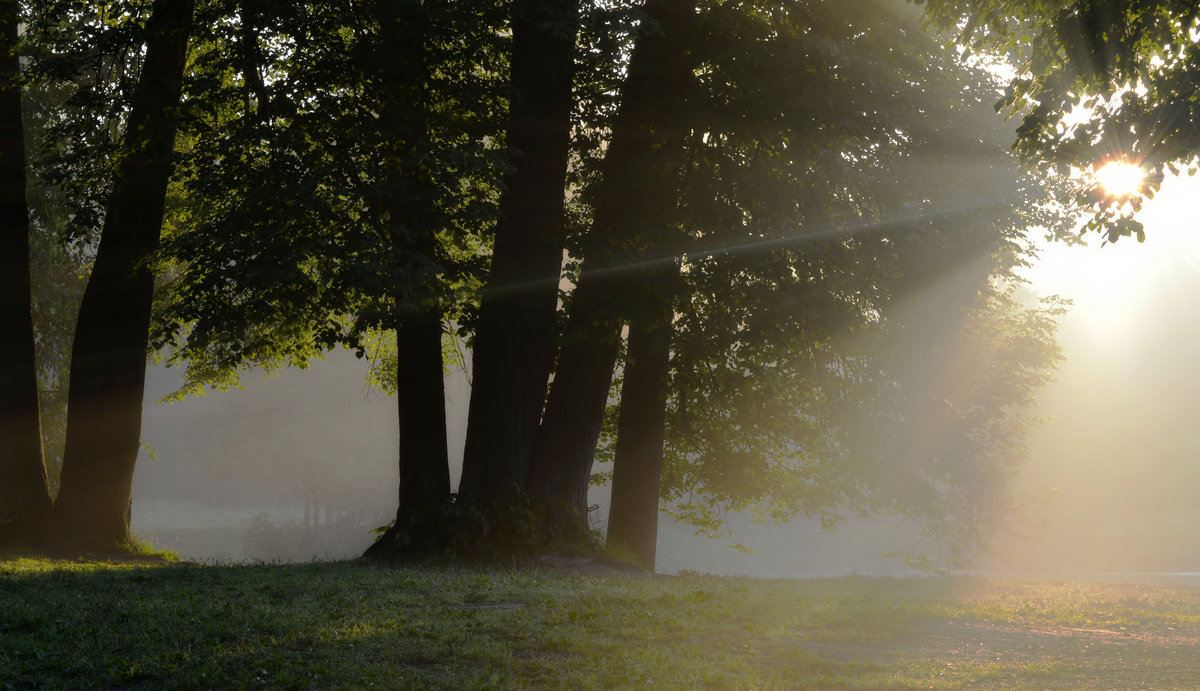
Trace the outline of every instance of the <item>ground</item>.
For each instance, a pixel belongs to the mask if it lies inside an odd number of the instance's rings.
[[[699,575],[641,577],[610,564],[559,559],[488,569],[449,564],[397,567],[352,562],[293,565],[179,565],[21,560],[0,561],[0,688],[339,688],[667,688],[793,689],[1004,688],[1071,689],[1194,688],[1200,677],[1200,587],[1027,582],[948,577],[767,580]]]

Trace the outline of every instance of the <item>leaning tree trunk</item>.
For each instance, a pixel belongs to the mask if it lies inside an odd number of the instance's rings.
[[[149,324],[155,277],[147,259],[158,246],[163,220],[166,190],[171,171],[182,79],[193,12],[193,0],[156,0],[146,28],[146,53],[128,121],[124,148],[117,166],[94,267],[81,304],[73,346],[70,374],[68,426],[60,489],[54,509],[55,539],[72,548],[112,549],[129,539],[132,480],[140,443],[141,420]]]
[[[558,368],[550,393],[540,433],[537,439],[527,487],[529,494],[545,513],[545,522],[552,532],[585,529],[590,472],[608,399],[609,390],[621,342],[622,320],[614,306],[617,283],[615,275],[585,269],[572,296],[569,321],[560,351]]]
[[[552,530],[565,520],[586,526],[586,491],[624,319],[621,286],[656,261],[669,261],[670,248],[662,242],[676,206],[677,175],[674,151],[681,140],[680,109],[690,89],[692,73],[687,55],[695,9],[692,0],[650,0],[645,7],[647,18],[636,43],[622,90],[622,100],[605,160],[584,266],[570,309],[570,317],[529,474],[529,491],[534,501],[547,509],[546,520]]]
[[[426,44],[428,28],[428,9],[422,0],[383,0],[375,4],[381,32],[378,44],[383,106],[380,118],[381,129],[391,148],[387,157],[387,193],[383,195],[390,228],[395,275],[391,277],[394,293],[394,318],[397,335],[397,393],[399,433],[399,493],[396,519],[391,528],[366,552],[368,556],[394,558],[407,553],[437,549],[440,537],[433,509],[450,495],[442,355],[443,313],[438,285],[436,192],[430,188],[431,172],[424,166],[422,152],[428,138]]]
[[[642,566],[652,571],[655,564],[659,503],[666,421],[666,408],[673,315],[670,284],[678,272],[664,269],[651,279],[662,290],[648,291],[636,307],[630,324],[615,450],[607,545],[629,551]]]
[[[42,449],[32,309],[28,206],[26,200],[26,170],[21,96],[17,73],[18,15],[16,1],[0,4],[0,112],[0,547],[32,544],[49,517],[51,504]]]
[[[554,353],[554,328],[563,250],[565,245],[564,193],[569,141],[574,49],[578,24],[578,0],[515,0],[512,11],[513,50],[511,67],[512,83],[508,136],[513,153],[512,170],[505,182],[488,282],[483,295],[474,341],[472,390],[460,493],[486,501],[524,484],[542,411]]]

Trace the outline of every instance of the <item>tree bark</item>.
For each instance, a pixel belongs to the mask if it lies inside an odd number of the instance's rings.
[[[483,498],[523,487],[545,401],[548,377],[553,364],[555,315],[565,238],[564,195],[570,130],[571,94],[579,0],[515,0],[512,12],[513,49],[511,69],[512,89],[508,135],[514,158],[501,204],[488,283],[483,295],[473,349],[473,377],[460,494]]]
[[[559,363],[537,440],[529,476],[529,491],[534,501],[550,509],[546,518],[551,524],[570,520],[582,525],[586,522],[586,492],[620,338],[620,327],[625,318],[623,286],[651,266],[673,261],[667,238],[677,190],[674,150],[681,138],[679,110],[690,88],[691,69],[687,54],[693,27],[694,3],[689,0],[650,0],[622,90],[622,99],[605,159],[583,271],[571,303],[569,323],[559,354]]]
[[[128,541],[133,473],[139,449],[149,323],[155,276],[146,261],[159,244],[164,211],[166,189],[173,165],[173,149],[184,66],[193,16],[193,0],[156,0],[146,27],[146,54],[127,125],[124,150],[118,163],[93,270],[82,301],[73,346],[70,378],[68,431],[59,495],[54,508],[55,539],[73,548],[110,549]]]
[[[563,523],[572,523],[581,528],[586,526],[587,498],[591,468],[607,402],[611,381],[621,342],[622,321],[612,303],[617,289],[603,272],[589,272],[585,269],[572,296],[569,321],[561,348],[558,366],[535,449],[527,487],[529,495],[546,513],[547,527],[561,528]]]
[[[380,125],[393,150],[389,152],[385,200],[390,229],[395,273],[392,277],[397,347],[397,406],[399,429],[399,492],[396,519],[391,529],[366,552],[372,556],[397,556],[404,551],[436,548],[435,529],[426,523],[435,518],[431,511],[450,496],[442,354],[443,314],[438,274],[436,193],[428,183],[431,177],[422,160],[421,150],[428,138],[428,68],[426,63],[428,8],[423,0],[382,0],[375,5],[381,31],[377,54],[384,90]]]
[[[433,314],[425,311],[402,320],[397,331],[397,391],[400,432],[400,491],[396,525],[400,525],[425,513],[448,498],[450,493],[441,338],[443,332],[440,312]]]
[[[0,547],[32,544],[50,516],[51,503],[42,448],[33,322],[29,233],[30,221],[26,195],[26,166],[20,85],[17,79],[18,14],[16,1],[0,4],[0,23],[3,33],[0,44]]]
[[[607,541],[608,546],[626,549],[646,568],[653,571],[655,564],[659,503],[665,435],[673,309],[669,280],[671,273],[664,270],[659,291],[648,292],[638,304],[629,326],[628,348],[623,381],[614,464]]]

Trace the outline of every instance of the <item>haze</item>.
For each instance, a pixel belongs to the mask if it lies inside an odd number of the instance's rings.
[[[1038,413],[1049,419],[1032,434],[1030,458],[1014,484],[1028,506],[1010,518],[974,560],[978,570],[1083,578],[1200,572],[1200,508],[1193,489],[1200,485],[1200,436],[1193,421],[1200,397],[1194,385],[1200,369],[1194,350],[1200,328],[1187,316],[1200,309],[1200,242],[1188,220],[1188,204],[1200,190],[1194,179],[1168,179],[1143,214],[1149,239],[1142,245],[1128,238],[1108,247],[1092,236],[1086,246],[1048,245],[1028,273],[1030,294],[1058,294],[1075,302],[1062,322],[1060,337],[1066,356],[1053,382],[1040,391]],[[168,404],[157,400],[177,386],[176,370],[151,369],[143,436],[159,458],[142,458],[136,469],[133,529],[156,544],[197,560],[354,558],[374,539],[371,529],[391,521],[397,483],[395,401],[363,383],[367,364],[339,350],[307,370],[285,370],[268,379],[251,373],[242,379],[246,388]],[[731,516],[732,536],[709,540],[663,514],[660,519],[658,571],[690,570],[770,576],[804,576],[859,572],[907,572],[903,559],[885,554],[906,551],[921,541],[916,527],[897,519],[851,520],[828,532],[815,520],[798,519],[786,525],[761,525],[746,516]],[[460,472],[469,386],[460,370],[446,376],[452,474]],[[592,490],[593,526],[602,527],[607,510],[607,487]],[[305,491],[310,492],[309,530],[305,526]],[[310,514],[322,506],[321,524]]]

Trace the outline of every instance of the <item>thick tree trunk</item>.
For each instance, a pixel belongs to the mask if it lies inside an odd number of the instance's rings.
[[[660,284],[664,290],[648,293],[636,308],[630,323],[615,452],[607,545],[628,550],[646,569],[654,570],[659,509],[659,489],[661,484],[673,311],[669,281],[665,280]]]
[[[21,94],[16,80],[18,31],[17,2],[0,5],[0,134],[0,547],[32,544],[49,519],[51,504],[42,449],[32,308],[29,232],[30,226],[26,195],[26,171]]]
[[[584,526],[586,518],[586,490],[619,342],[620,325],[625,317],[621,287],[656,262],[671,261],[668,230],[676,203],[675,146],[681,136],[679,110],[690,88],[691,70],[687,56],[695,4],[689,0],[650,0],[645,7],[647,18],[634,49],[611,142],[608,148],[582,275],[571,304],[571,315],[529,473],[529,489],[534,501],[550,509],[547,518],[552,524],[570,520]]]
[[[570,126],[571,92],[579,0],[516,0],[513,4],[512,95],[508,134],[513,153],[513,171],[507,178],[496,233],[490,273],[480,309],[473,351],[473,379],[460,494],[486,499],[524,484],[545,399],[554,354],[554,323],[565,238],[564,194]]]
[[[73,346],[70,379],[68,430],[59,495],[54,508],[55,539],[76,548],[110,549],[128,540],[133,472],[139,449],[146,357],[154,275],[146,259],[158,247],[164,212],[165,194],[171,171],[181,85],[193,12],[192,0],[156,0],[146,28],[146,54],[128,122],[125,149],[117,167],[93,271],[82,301]]]
[[[397,391],[400,432],[400,481],[397,526],[424,513],[448,498],[450,493],[441,339],[443,331],[440,314],[426,311],[402,320],[397,331]]]
[[[441,338],[443,333],[442,306],[436,260],[437,242],[436,192],[428,187],[431,176],[422,162],[421,149],[428,138],[426,49],[428,18],[426,3],[421,0],[383,0],[375,4],[381,32],[378,46],[384,92],[380,123],[393,148],[389,155],[389,193],[385,195],[396,273],[393,277],[397,342],[397,387],[399,435],[399,492],[396,519],[391,529],[366,552],[370,556],[396,557],[405,552],[436,549],[439,538],[436,528],[427,522],[437,519],[432,510],[450,496]]]
[[[606,406],[612,377],[620,346],[622,322],[612,304],[617,289],[607,274],[584,271],[572,297],[569,322],[561,349],[557,373],[551,389],[541,430],[537,440],[528,482],[528,494],[546,510],[549,527],[563,528],[562,523],[573,523],[581,528],[586,525],[587,497],[591,468]]]

